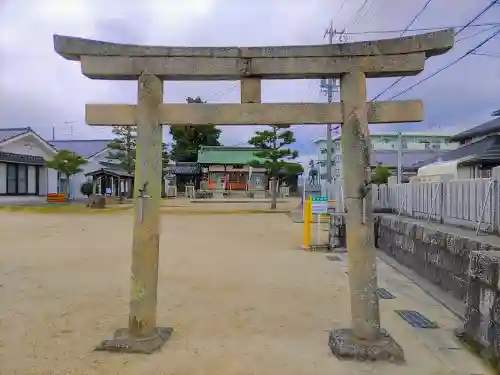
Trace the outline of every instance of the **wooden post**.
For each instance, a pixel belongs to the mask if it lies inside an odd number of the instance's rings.
[[[129,323],[129,334],[134,337],[151,337],[155,334],[156,322],[157,293],[159,251],[160,225],[159,210],[161,194],[162,159],[162,127],[159,121],[159,107],[163,100],[163,81],[156,76],[149,74],[142,74],[138,81],[137,130],[137,150],[135,175],[134,198],[135,203],[132,260],[132,272]]]
[[[361,192],[366,182],[371,180],[370,171],[370,141],[368,127],[366,105],[366,80],[364,72],[355,71],[342,75],[340,81],[340,95],[343,108],[344,124],[341,137],[343,157],[344,184],[346,193],[345,202],[347,210],[346,219],[346,235],[348,255],[352,321],[353,325],[353,334],[358,338],[372,341],[378,338],[380,330],[380,323],[378,297],[376,293],[377,285],[376,256],[374,246],[372,207],[372,199],[370,189],[364,200]]]

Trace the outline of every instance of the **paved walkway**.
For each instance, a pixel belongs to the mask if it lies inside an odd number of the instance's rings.
[[[453,337],[452,329],[460,325],[459,320],[410,281],[384,263],[379,264],[380,285],[397,297],[381,301],[382,324],[404,348],[408,363],[402,365],[341,361],[332,356],[327,345],[329,330],[350,325],[349,294],[346,260],[329,261],[325,254],[300,251],[301,224],[294,224],[285,214],[223,215],[163,215],[159,288],[158,324],[174,326],[175,333],[161,352],[149,356],[119,355],[92,351],[93,347],[127,322],[132,217],[128,213],[101,215],[40,215],[0,212],[0,236],[3,244],[0,248],[0,374],[128,375],[147,374],[209,375],[238,374],[274,375],[361,374],[400,375],[489,374],[480,359],[467,352]],[[436,329],[412,328],[395,313],[395,309],[417,310],[441,327]]]

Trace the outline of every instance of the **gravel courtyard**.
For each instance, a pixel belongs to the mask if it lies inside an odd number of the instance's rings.
[[[434,349],[440,331],[451,338],[450,330],[458,324],[455,318],[418,289],[405,288],[405,293],[410,294],[382,304],[383,324],[404,347],[409,364],[403,366],[341,362],[332,356],[327,345],[328,330],[350,325],[348,282],[343,264],[327,261],[324,254],[300,251],[301,224],[294,224],[285,214],[220,215],[164,215],[162,221],[161,256],[159,287],[158,324],[175,328],[174,334],[161,351],[152,355],[124,355],[91,351],[94,346],[111,335],[114,330],[127,325],[132,218],[129,213],[96,215],[56,214],[44,215],[0,212],[0,375],[45,374],[196,375],[242,375],[369,374],[466,374],[459,371],[467,362],[476,372],[482,368],[475,358],[460,349],[460,357],[447,356]],[[391,312],[399,304],[418,305],[425,313],[442,324],[444,330],[435,330],[433,338],[415,331]],[[405,283],[403,277],[392,275],[392,284]],[[451,364],[461,363],[461,367],[449,373]],[[394,271],[383,265],[380,272],[389,274]]]

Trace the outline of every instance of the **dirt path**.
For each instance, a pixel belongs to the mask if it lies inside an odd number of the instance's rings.
[[[340,362],[330,354],[327,344],[328,332],[332,327],[349,326],[349,301],[347,277],[342,264],[326,261],[323,254],[299,251],[301,226],[293,223],[286,215],[164,215],[161,254],[158,323],[174,327],[175,333],[161,352],[148,356],[91,352],[93,347],[127,322],[131,232],[132,222],[130,214],[90,215],[35,215],[0,212],[0,375],[41,374],[199,375],[219,375],[372,374],[462,374],[449,371],[450,363],[428,350],[411,328],[398,320],[383,305],[384,324],[405,348],[409,363],[405,366]],[[438,318],[447,330],[458,323],[451,314],[435,304],[429,307],[428,313]],[[462,360],[481,368],[476,359],[470,356]],[[411,303],[412,297],[401,296],[396,303]],[[429,302],[423,291],[417,300]],[[383,272],[393,272],[387,266]]]

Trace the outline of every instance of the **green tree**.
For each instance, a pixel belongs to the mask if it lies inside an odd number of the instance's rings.
[[[171,154],[172,159],[181,162],[196,162],[198,157],[198,152],[201,146],[220,146],[219,138],[222,130],[217,129],[215,125],[204,125],[200,126],[170,126],[170,133],[173,139]],[[189,97],[185,100],[190,104],[206,103],[199,97],[195,98]]]
[[[271,181],[271,188],[270,186],[272,200],[271,205],[271,209],[276,209],[277,193],[277,178],[281,170],[290,168],[290,160],[298,158],[298,152],[287,147],[285,147],[295,142],[294,134],[289,128],[289,126],[284,126],[270,125],[271,130],[257,131],[254,136],[247,142],[260,150],[255,153],[255,157],[262,160],[252,160],[251,165],[255,167],[264,167],[267,175]]]
[[[66,197],[68,197],[68,191],[70,179],[71,176],[78,173],[83,171],[82,166],[88,163],[86,159],[78,155],[71,151],[67,150],[59,150],[54,156],[52,160],[46,161],[46,166],[59,172],[65,177],[66,181],[63,192]]]
[[[137,132],[137,128],[134,126],[113,126],[112,131],[115,137],[108,145],[109,152],[107,158],[108,159],[117,162],[122,168],[125,171],[131,175],[133,175],[135,171],[136,150]]]
[[[289,186],[296,182],[296,176],[297,176],[304,173],[304,169],[302,165],[298,163],[290,162],[285,162],[285,164],[279,173],[280,179],[282,181],[286,182]]]
[[[391,173],[388,167],[382,165],[378,165],[374,170],[372,174],[372,183],[377,185],[386,184],[388,183],[388,180],[391,175]]]
[[[94,192],[94,185],[92,181],[91,180],[87,180],[82,183],[80,187],[80,191],[82,194],[83,195],[87,197],[89,201],[88,204],[89,207],[90,205],[90,199]]]
[[[165,187],[165,183],[164,183],[168,169],[170,158],[169,145],[165,143],[163,143],[162,150],[162,186],[161,193],[163,198],[166,194]]]
[[[110,151],[108,154],[107,159],[118,163],[122,169],[132,176],[135,174],[136,155],[137,137],[137,126],[114,126],[112,131],[115,137],[108,145]],[[168,163],[170,159],[170,155],[168,151],[168,144],[163,143],[162,148],[163,172],[162,177],[164,177]],[[127,190],[132,194],[131,181],[129,181],[129,186]]]

